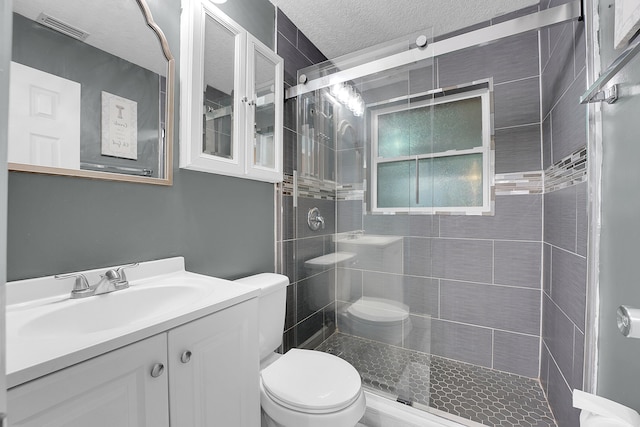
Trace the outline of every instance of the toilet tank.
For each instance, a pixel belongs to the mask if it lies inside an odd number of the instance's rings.
[[[287,276],[273,273],[262,273],[236,280],[246,286],[257,288],[261,290],[259,297],[258,304],[259,308],[258,317],[260,359],[261,361],[278,349],[282,342],[286,309],[286,290],[289,280]]]

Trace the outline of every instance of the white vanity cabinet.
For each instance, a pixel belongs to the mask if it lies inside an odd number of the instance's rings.
[[[159,334],[12,388],[8,392],[8,408],[11,425],[17,427],[63,426],[68,427],[112,427],[116,426],[143,427],[212,427],[217,426],[256,427],[260,425],[258,334],[257,329],[257,299],[253,298]]]
[[[171,426],[180,427],[228,427],[258,427],[260,423],[259,363],[257,323],[257,300],[255,299],[226,309],[221,312],[176,328],[168,333],[170,402]]]
[[[165,333],[141,341],[13,388],[8,390],[8,409],[10,425],[14,427],[40,427],[44,426],[93,427],[134,426],[147,427],[169,427],[168,383],[166,369],[155,378],[151,376],[151,371],[157,363],[167,367],[167,338]]]
[[[271,182],[282,182],[282,154],[284,79],[282,59],[239,25],[206,0],[183,0],[181,23],[181,63],[184,70],[181,74],[181,120],[180,167],[189,169]]]

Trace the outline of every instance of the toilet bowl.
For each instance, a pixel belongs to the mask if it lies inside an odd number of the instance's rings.
[[[247,286],[251,286],[261,289],[258,305],[260,364],[260,389],[263,427],[354,427],[363,416],[366,408],[366,403],[360,376],[355,368],[347,362],[333,355],[312,350],[292,349],[283,355],[274,352],[281,346],[286,304],[286,288],[289,282],[286,276],[269,273],[264,273],[237,280]]]
[[[339,325],[341,330],[346,333],[365,338],[399,346],[411,331],[411,320],[409,314],[409,307],[400,301],[403,297],[403,286],[396,283],[389,283],[387,290],[390,296],[396,299],[362,296],[349,305],[341,312]],[[314,280],[327,280],[320,273],[332,268],[338,268],[336,279],[343,297],[348,298],[351,293],[351,273],[346,269],[356,267],[358,256],[355,252],[340,251],[328,254],[305,261],[304,265],[309,274],[312,292],[311,298],[308,302],[313,309],[320,309],[325,305],[330,291],[329,287],[320,283],[315,283]],[[388,280],[401,280],[399,276],[392,276]]]
[[[354,427],[363,416],[366,404],[359,374],[350,364],[339,358],[329,354],[311,350],[292,349],[268,366],[262,369],[260,382],[261,404],[263,411],[263,419],[267,427],[295,426],[320,427],[324,426],[341,427]]]
[[[411,321],[409,314],[409,307],[405,304],[395,301],[383,298],[367,297],[361,297],[348,307],[343,315],[344,320],[343,325],[351,334],[361,337],[394,345],[400,344],[409,334],[412,328]]]

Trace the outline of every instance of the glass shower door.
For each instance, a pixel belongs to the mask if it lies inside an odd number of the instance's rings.
[[[334,108],[337,162],[336,193],[336,231],[333,242],[336,253],[352,256],[352,262],[336,267],[336,302],[337,332],[319,347],[352,363],[360,372],[364,385],[378,393],[407,404],[428,407],[430,379],[431,316],[437,308],[437,282],[431,278],[431,238],[435,232],[433,215],[414,214],[418,170],[414,147],[431,143],[429,138],[412,131],[412,124],[402,120],[386,124],[379,121],[380,113],[387,110],[410,111],[413,100],[430,98],[434,83],[432,60],[420,63],[368,76],[349,83],[362,98],[366,107],[360,116],[338,102]],[[411,119],[431,122],[431,109],[423,109],[420,116]]]

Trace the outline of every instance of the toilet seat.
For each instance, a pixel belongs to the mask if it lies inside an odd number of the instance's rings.
[[[360,375],[352,365],[336,356],[317,351],[297,349],[291,349],[284,355],[261,371],[261,383],[266,394],[276,403],[286,408],[296,411],[313,414],[326,414],[336,412],[348,407],[360,398],[362,392]]]

